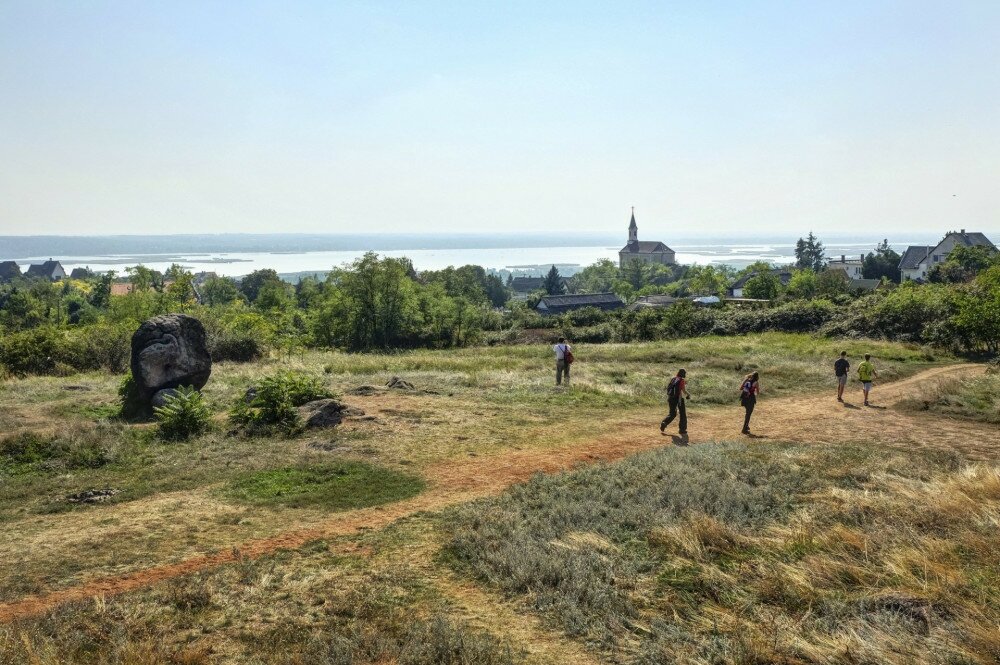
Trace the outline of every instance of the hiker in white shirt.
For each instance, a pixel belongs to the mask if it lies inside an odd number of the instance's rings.
[[[560,337],[557,344],[554,345],[553,349],[555,353],[556,363],[556,386],[561,385],[563,380],[563,375],[565,375],[565,382],[568,387],[570,380],[570,366],[573,361],[571,346],[566,343],[565,337]]]

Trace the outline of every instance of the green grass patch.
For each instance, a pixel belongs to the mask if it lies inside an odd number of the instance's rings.
[[[382,467],[360,462],[340,462],[315,466],[272,469],[241,474],[232,479],[222,491],[223,496],[237,501],[259,505],[281,505],[291,507],[320,507],[332,510],[347,510],[368,507],[410,498],[423,490],[425,483],[421,478]]]

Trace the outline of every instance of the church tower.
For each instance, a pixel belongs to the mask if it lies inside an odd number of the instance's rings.
[[[632,245],[638,242],[637,231],[637,226],[634,214],[634,207],[632,207],[632,212],[631,219],[629,227],[629,237],[628,244]]]

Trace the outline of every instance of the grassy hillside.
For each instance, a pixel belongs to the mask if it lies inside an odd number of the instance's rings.
[[[987,592],[996,586],[996,543],[988,524],[1000,505],[996,466],[989,462],[994,426],[967,422],[960,440],[945,440],[955,423],[904,408],[863,409],[833,402],[832,361],[843,347],[853,357],[872,352],[883,378],[873,396],[888,406],[904,403],[912,388],[892,385],[922,371],[950,381],[952,360],[915,346],[770,335],[577,347],[572,388],[557,388],[547,345],[370,355],[311,353],[247,364],[219,363],[203,393],[214,414],[211,431],[186,442],[162,441],[154,425],[114,421],[118,377],[102,374],[8,380],[0,388],[0,587],[0,662],[242,663],[773,662],[830,662],[856,654],[860,662],[987,662],[1000,612]],[[324,387],[363,412],[333,430],[248,435],[234,430],[225,413],[260,378],[288,368],[320,378]],[[692,440],[681,445],[657,431],[666,380],[682,365],[690,372]],[[761,371],[760,438],[736,441],[741,417],[734,395],[742,374]],[[110,490],[99,504],[70,502],[91,490]],[[383,388],[393,375],[411,382],[413,391]]]

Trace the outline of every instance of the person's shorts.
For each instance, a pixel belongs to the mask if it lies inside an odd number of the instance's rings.
[[[846,386],[848,378],[846,375],[842,375],[837,377],[838,384],[841,386]]]
[[[872,387],[872,383],[873,382],[869,381],[867,382],[863,382],[863,389],[866,391],[870,391]]]

